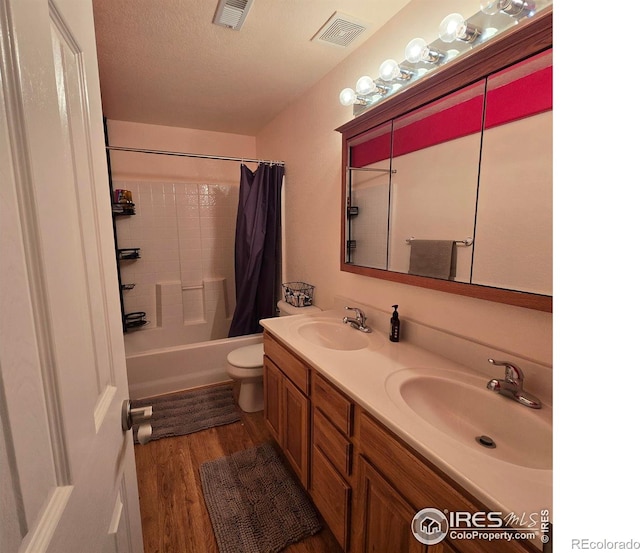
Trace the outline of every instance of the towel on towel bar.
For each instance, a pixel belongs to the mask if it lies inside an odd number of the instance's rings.
[[[453,280],[456,275],[456,248],[455,241],[451,240],[419,240],[413,239],[410,243],[411,251],[410,255],[409,274],[424,276],[434,278]]]

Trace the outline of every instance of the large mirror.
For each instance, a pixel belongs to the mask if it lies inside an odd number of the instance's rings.
[[[386,109],[393,117],[362,132],[344,137],[344,158],[347,166],[343,198],[345,203],[343,270],[551,312],[552,277],[552,51],[537,44],[527,51],[502,53],[503,65],[491,59],[483,76],[438,96],[421,103],[417,93],[409,108]],[[454,83],[463,82],[460,75]]]
[[[552,293],[552,53],[548,51],[488,77],[479,179],[479,188],[474,247],[472,283],[547,295]]]

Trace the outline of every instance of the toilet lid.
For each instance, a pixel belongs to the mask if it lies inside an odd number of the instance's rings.
[[[242,368],[255,368],[263,366],[263,343],[258,344],[242,347],[234,350],[227,355],[227,360],[231,365]]]

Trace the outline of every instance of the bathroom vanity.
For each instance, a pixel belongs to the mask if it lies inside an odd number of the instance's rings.
[[[476,521],[487,523],[484,513],[500,511],[517,529],[540,528],[540,521],[551,508],[551,408],[547,403],[539,410],[529,409],[487,390],[485,377],[458,363],[406,342],[390,343],[387,336],[376,328],[368,335],[342,323],[343,311],[335,310],[312,315],[263,320],[265,358],[264,363],[265,421],[291,466],[344,551],[416,551],[474,553],[507,552],[520,553],[540,551],[547,534],[539,532],[533,540],[511,540],[455,539],[451,531],[445,540],[429,546],[417,540],[410,529],[416,512],[433,507],[444,513],[478,513]],[[505,425],[527,425],[519,430],[527,434],[531,425],[536,455],[526,450],[521,457],[513,452],[508,433],[496,436],[497,448],[492,452],[475,443],[463,443],[455,428],[448,428],[443,421],[457,418],[454,410],[466,408],[451,397],[451,413],[440,413],[441,419],[432,419],[412,401],[410,390],[420,391],[422,378],[440,382],[460,382],[462,403],[473,403],[473,396],[465,395],[482,383],[481,401],[495,402],[497,418],[514,415]],[[446,387],[435,392],[448,401]]]

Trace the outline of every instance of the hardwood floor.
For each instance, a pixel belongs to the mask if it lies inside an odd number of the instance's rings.
[[[251,414],[242,413],[242,421],[206,430],[189,435],[152,441],[143,446],[135,445],[135,453],[145,553],[219,553],[202,493],[199,476],[199,468],[202,463],[217,458],[272,440],[263,420],[263,412]],[[289,553],[340,553],[341,549],[325,524],[319,533],[288,547],[285,551]]]

